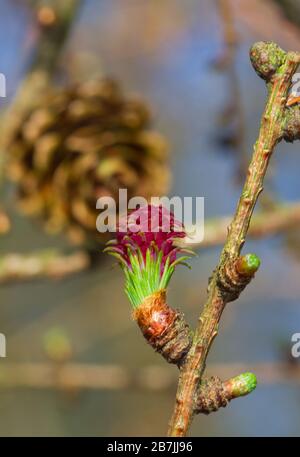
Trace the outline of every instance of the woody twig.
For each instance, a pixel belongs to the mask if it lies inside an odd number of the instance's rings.
[[[262,118],[259,135],[254,147],[252,159],[248,169],[247,176],[233,220],[229,226],[227,238],[221,254],[219,263],[212,276],[209,283],[207,301],[199,318],[199,322],[194,334],[192,345],[182,365],[174,410],[169,429],[169,436],[185,436],[197,410],[197,399],[201,394],[203,387],[202,379],[206,364],[206,360],[213,341],[218,333],[219,321],[227,303],[236,299],[259,266],[258,258],[249,255],[241,256],[241,250],[245,242],[253,211],[259,195],[263,189],[263,182],[271,156],[277,143],[284,138],[290,141],[298,138],[297,122],[296,116],[290,116],[290,109],[286,107],[287,98],[292,78],[300,62],[300,54],[292,52],[286,53],[273,43],[257,43],[251,48],[250,55],[252,64],[257,73],[267,82],[268,94],[266,106]]]

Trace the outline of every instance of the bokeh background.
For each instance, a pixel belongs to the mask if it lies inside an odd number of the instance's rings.
[[[250,155],[257,133],[266,95],[265,85],[254,72],[249,62],[248,49],[253,42],[261,39],[277,41],[282,47],[296,50],[299,44],[300,28],[286,17],[286,9],[280,9],[279,1],[229,1],[237,42],[232,61],[226,64],[226,43],[224,39],[224,22],[218,2],[206,0],[113,0],[85,0],[70,35],[58,68],[62,78],[78,80],[99,74],[112,75],[121,81],[126,91],[141,94],[153,108],[155,127],[171,141],[170,157],[173,180],[170,195],[205,197],[205,218],[232,215],[241,187],[242,162]],[[15,282],[1,286],[0,331],[7,336],[7,359],[0,359],[0,377],[6,366],[13,364],[31,365],[49,364],[51,377],[58,371],[56,386],[25,385],[18,379],[0,388],[0,435],[53,436],[105,436],[164,435],[172,409],[176,387],[176,368],[167,365],[148,347],[130,316],[130,308],[122,289],[123,276],[110,259],[103,256],[97,268],[57,281]],[[248,397],[234,401],[225,409],[214,414],[195,418],[191,432],[194,436],[298,436],[300,424],[300,377],[295,375],[299,362],[290,359],[291,335],[300,331],[300,252],[297,248],[297,229],[290,233],[247,242],[246,251],[258,253],[262,260],[261,269],[240,299],[228,306],[222,319],[219,334],[209,355],[208,366],[216,373],[238,374],[237,363],[253,372],[258,366],[261,379],[255,392]],[[0,71],[6,74],[8,95],[2,106],[9,105],[24,75],[35,37],[31,2],[12,0],[1,0],[0,55]],[[188,322],[194,324],[204,301],[208,278],[218,259],[220,247],[198,250],[199,256],[192,260],[193,270],[177,269],[169,293],[170,304],[184,308]],[[45,350],[45,336],[51,329],[63,333],[73,347],[68,363],[113,367],[112,382],[102,388],[69,389],[59,383],[59,368],[49,358]],[[47,247],[66,248],[68,244],[64,237],[48,237],[38,225],[14,211],[14,191],[10,184],[5,190],[9,211],[12,216],[12,231],[0,240],[1,256],[10,252],[28,252]],[[300,163],[299,146],[281,143],[276,150],[267,180],[266,190],[278,201],[295,202],[300,199],[299,172]],[[136,382],[121,381],[128,372],[135,374]],[[81,375],[84,381],[89,378],[89,371],[82,365]],[[232,106],[237,105],[239,115],[230,117]]]

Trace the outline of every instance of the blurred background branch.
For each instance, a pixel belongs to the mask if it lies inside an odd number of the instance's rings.
[[[6,388],[10,389],[23,387],[43,389],[82,390],[117,390],[138,389],[159,391],[175,388],[177,379],[177,372],[160,365],[151,365],[133,370],[121,365],[100,365],[83,363],[67,363],[59,365],[48,363],[17,363],[5,362],[1,368],[0,379],[0,388]],[[260,384],[300,384],[300,366],[282,362],[265,362],[261,363],[250,364],[251,369],[256,373]],[[232,363],[224,364],[214,363],[209,366],[208,374],[212,373],[226,379],[236,373],[243,372],[250,368],[248,363]]]
[[[256,213],[252,218],[248,233],[249,238],[259,238],[271,236],[288,230],[295,227],[299,227],[300,219],[300,203],[294,203],[292,204],[278,204],[269,210],[262,210]],[[205,223],[204,236],[204,240],[197,240],[192,234],[194,229],[191,227],[186,227],[186,231],[192,235],[187,236],[184,241],[185,245],[197,248],[206,248],[221,245],[226,239],[228,226],[231,220],[230,215],[222,218],[208,219]]]

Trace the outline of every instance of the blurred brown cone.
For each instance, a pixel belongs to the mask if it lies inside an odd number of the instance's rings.
[[[116,82],[106,79],[81,84],[61,91],[51,91],[22,117],[10,140],[8,150],[9,175],[17,184],[19,206],[24,213],[40,217],[45,223],[46,230],[53,233],[66,231],[72,240],[80,243],[92,238],[104,241],[104,235],[96,232],[96,219],[100,212],[96,208],[96,200],[102,196],[112,196],[118,203],[118,193],[120,188],[127,188],[129,198],[139,195],[148,198],[164,194],[168,190],[169,174],[166,143],[158,133],[147,130],[150,118],[147,107],[142,101],[132,98],[125,98]]]

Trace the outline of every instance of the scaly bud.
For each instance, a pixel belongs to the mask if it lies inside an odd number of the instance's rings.
[[[137,322],[144,336],[151,346],[165,358],[170,363],[179,364],[183,359],[191,345],[192,339],[192,335],[188,325],[185,321],[183,314],[169,306],[166,302],[166,292],[161,290],[147,297],[133,312],[133,317]]]
[[[236,268],[238,272],[242,275],[247,276],[253,276],[258,269],[260,265],[260,261],[259,257],[255,254],[251,253],[245,255],[238,258],[236,262]]]
[[[260,265],[260,259],[254,254],[248,254],[241,256],[235,260],[229,261],[220,267],[218,274],[218,285],[220,290],[223,295],[226,295],[226,301],[228,302],[236,300],[240,294],[253,278],[255,273],[258,269]]]

